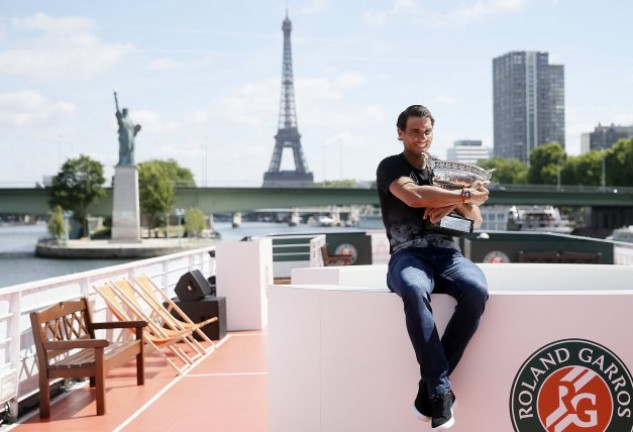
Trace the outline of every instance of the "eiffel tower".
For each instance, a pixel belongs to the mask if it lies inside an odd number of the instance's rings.
[[[284,36],[282,82],[278,131],[275,137],[275,146],[268,171],[264,174],[263,187],[305,187],[313,184],[313,174],[309,171],[300,140],[301,136],[298,131],[296,114],[292,67],[291,37],[292,25],[287,13],[282,25]],[[282,156],[285,148],[292,149],[294,157],[295,170],[280,170]]]

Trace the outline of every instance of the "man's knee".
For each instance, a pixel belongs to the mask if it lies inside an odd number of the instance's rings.
[[[458,302],[467,304],[474,309],[479,309],[482,313],[484,309],[489,296],[487,284],[484,282],[474,281],[469,284],[467,288],[463,290],[462,295],[458,298]]]
[[[488,288],[486,284],[482,284],[478,283],[473,285],[471,289],[471,302],[479,308],[482,314],[485,307],[485,305],[489,297]]]

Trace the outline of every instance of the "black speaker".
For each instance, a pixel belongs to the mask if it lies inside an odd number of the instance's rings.
[[[202,299],[197,301],[183,301],[176,298],[172,299],[176,304],[187,316],[192,321],[196,323],[204,321],[212,317],[218,316],[218,320],[208,324],[200,329],[208,337],[213,340],[218,340],[223,338],[227,334],[226,315],[226,297],[206,296]],[[203,339],[195,332],[194,337],[198,340]],[[172,311],[172,315],[178,318],[177,312]]]
[[[203,299],[206,295],[216,295],[215,286],[210,283],[202,274],[199,270],[192,270],[182,275],[176,285],[175,292],[179,299],[185,301],[195,301]]]

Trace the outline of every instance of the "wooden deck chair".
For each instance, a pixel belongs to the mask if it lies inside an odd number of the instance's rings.
[[[142,290],[137,289],[129,280],[121,279],[114,282],[111,282],[114,286],[130,304],[135,310],[145,314],[150,323],[154,323],[159,327],[156,329],[165,335],[182,335],[182,341],[189,345],[194,353],[191,358],[192,362],[196,360],[208,352],[193,336],[194,328],[185,328],[179,325],[175,322],[174,318],[164,306],[160,303],[151,298]]]
[[[132,281],[135,288],[149,300],[154,301],[157,305],[165,307],[167,311],[174,319],[168,323],[176,329],[188,329],[192,330],[204,341],[209,342],[209,347],[205,350],[210,351],[216,348],[215,343],[200,329],[211,323],[218,321],[218,317],[213,317],[197,323],[193,322],[178,306],[158,285],[154,283],[150,277],[144,274],[140,274],[132,277]]]
[[[144,339],[147,344],[156,351],[181,375],[192,366],[193,362],[189,357],[176,343],[182,339],[182,335],[174,334],[168,335],[156,328],[157,326],[153,322],[144,328]],[[144,314],[135,312],[126,302],[124,298],[112,285],[106,283],[99,285],[93,285],[94,290],[103,298],[114,316],[121,321],[133,321]],[[163,349],[168,348],[180,361],[181,365],[177,364]]]
[[[340,266],[351,265],[353,260],[353,256],[346,254],[330,254],[329,249],[327,244],[321,246],[321,254],[323,261],[324,266]]]
[[[178,342],[183,342],[189,346],[191,353],[187,354],[183,349],[179,351],[186,358],[188,362],[193,363],[201,357],[206,354],[204,347],[194,338],[191,329],[177,329],[167,324],[172,318],[165,308],[160,305],[156,306],[153,301],[148,303],[146,299],[138,295],[133,285],[127,279],[121,279],[110,283],[114,288],[124,299],[133,310],[149,319],[149,326],[154,325],[155,332],[163,336],[179,338]]]

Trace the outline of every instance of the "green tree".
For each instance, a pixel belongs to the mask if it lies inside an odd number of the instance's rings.
[[[49,204],[52,206],[58,205],[73,212],[73,218],[81,224],[83,232],[87,232],[87,210],[88,206],[102,198],[106,193],[103,187],[105,180],[103,173],[103,164],[81,154],[78,158],[68,159],[63,165],[59,173],[53,178],[50,190],[50,197]]]
[[[190,169],[179,166],[177,162],[171,158],[167,160],[151,160],[143,164],[153,164],[161,167],[166,177],[171,181],[172,181],[175,187],[179,187],[188,186],[192,187],[196,185],[193,175]]]
[[[561,170],[567,156],[562,146],[556,142],[551,142],[539,146],[532,151],[530,155],[530,165],[527,177],[528,183],[533,184],[557,184],[559,170]]]
[[[140,163],[138,167],[139,181],[139,199],[141,212],[147,216],[150,229],[155,227],[159,216],[169,212],[175,203],[174,184],[166,175],[161,165],[152,162]]]
[[[618,186],[633,186],[633,138],[620,140],[606,151],[605,158],[606,184]]]
[[[175,195],[174,188],[178,186],[195,186],[192,172],[187,168],[181,167],[172,159],[164,161],[160,160],[152,160],[138,164],[139,178],[139,197],[141,212],[149,218],[149,229],[156,227],[160,216],[170,212],[175,203]]]
[[[185,229],[188,237],[192,236],[199,237],[205,227],[205,217],[203,213],[200,209],[195,208],[191,208],[186,210],[184,218],[185,218]]]
[[[597,186],[601,184],[601,162],[603,151],[599,150],[595,150],[578,156],[569,156],[562,167],[561,174],[561,181],[563,184]]]
[[[352,188],[356,187],[356,181],[353,179],[344,179],[338,180],[333,181],[327,180],[323,182],[314,184],[315,187],[330,188]]]
[[[50,218],[48,224],[48,231],[58,242],[65,235],[66,229],[66,222],[63,215],[61,206],[55,205],[50,213]]]
[[[495,170],[492,176],[492,181],[504,184],[525,184],[527,181],[527,174],[528,170],[527,166],[517,159],[506,159],[498,157],[496,157],[486,160],[480,160],[477,165],[485,169],[493,169]]]

